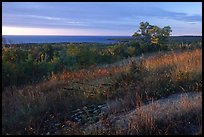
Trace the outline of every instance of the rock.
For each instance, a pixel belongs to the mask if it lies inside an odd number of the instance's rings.
[[[151,117],[156,120],[167,122],[172,122],[170,121],[175,119],[170,119],[180,114],[185,113],[182,111],[192,112],[191,108],[197,108],[198,110],[198,115],[200,112],[202,116],[200,109],[202,110],[202,93],[191,92],[189,93],[179,93],[171,95],[169,97],[161,99],[154,101],[153,102],[135,109],[129,112],[123,113],[118,116],[114,114],[108,116],[107,120],[111,122],[113,126],[115,131],[119,131],[121,130],[125,131],[117,134],[121,134],[126,133],[126,131],[131,134],[129,130],[129,125],[135,124],[131,122],[143,120],[141,118],[145,119],[145,115],[143,114],[147,114],[148,117]],[[200,134],[201,130],[199,125],[192,125],[192,123],[189,123],[191,124],[185,127],[183,126],[182,125],[181,129],[186,131],[182,131],[182,134]],[[86,135],[87,134],[93,133],[97,132],[96,129],[101,129],[105,127],[99,123],[101,122],[97,122],[85,128]],[[179,127],[174,127],[171,133],[176,134],[181,134],[181,131],[178,131]],[[190,104],[186,106],[185,102],[188,104]],[[190,105],[191,107],[187,107]],[[185,101],[184,103],[182,102]]]

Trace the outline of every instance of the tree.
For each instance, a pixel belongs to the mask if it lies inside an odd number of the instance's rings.
[[[70,44],[67,49],[67,52],[68,56],[78,56],[78,55],[80,52],[79,46],[73,45],[75,44]]]
[[[136,54],[136,50],[135,47],[128,47],[127,50],[128,55],[131,56],[132,56]]]
[[[54,50],[52,46],[53,45],[45,45],[44,47],[44,51],[45,55],[44,56],[46,60],[47,61],[51,61],[53,58],[54,54]]]
[[[143,44],[160,44],[158,45],[167,44],[169,42],[169,38],[170,34],[172,31],[170,26],[166,26],[163,28],[159,28],[159,27],[155,25],[151,25],[147,22],[141,22],[140,25],[139,30],[138,30],[131,36],[134,38],[138,41]]]
[[[166,26],[161,30],[162,32],[162,37],[160,39],[160,43],[163,44],[169,43],[170,37],[169,39],[170,34],[172,31],[170,26]]]

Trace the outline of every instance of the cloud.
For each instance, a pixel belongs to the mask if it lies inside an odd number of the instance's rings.
[[[188,22],[186,23],[193,24],[197,24],[199,22]]]
[[[42,19],[53,20],[63,20],[63,18],[54,17],[46,16],[32,15],[22,15],[28,17],[29,17]]]
[[[77,29],[102,29],[115,31],[118,30],[124,31],[127,30],[136,30],[138,26],[137,25],[142,21],[154,22],[160,20],[162,21],[156,25],[160,26],[162,22],[166,22],[170,20],[175,24],[167,24],[170,25],[178,25],[178,22],[182,23],[191,24],[198,24],[202,22],[202,15],[189,15],[186,13],[176,11],[168,11],[163,7],[154,7],[153,5],[146,3],[120,3],[116,2],[106,3],[96,3],[98,2],[92,3],[89,2],[85,3],[77,3],[73,2],[63,3],[44,3],[39,3],[3,3],[2,12],[2,25],[5,26],[21,27],[36,28],[47,28],[66,29],[70,28]]]
[[[154,17],[166,19],[172,19],[180,21],[188,21],[188,22],[192,21],[201,22],[202,20],[202,16],[198,15],[188,15],[187,13],[177,12],[168,11],[160,8],[155,7],[151,7],[145,8],[146,7],[135,8],[133,7],[128,9],[132,12],[130,13],[135,13],[131,15],[133,16],[144,17]]]

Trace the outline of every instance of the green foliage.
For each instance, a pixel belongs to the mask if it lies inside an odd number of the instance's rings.
[[[141,42],[143,44],[157,44],[164,45],[169,43],[169,38],[170,34],[172,31],[170,26],[166,26],[163,28],[159,28],[158,26],[154,25],[150,25],[149,22],[141,22],[140,25],[139,30],[132,35],[132,37],[137,38],[137,40]]]
[[[43,48],[43,52],[45,57],[43,57],[47,60],[45,61],[51,61],[53,58],[54,54],[54,50],[52,46],[53,45],[45,45]]]
[[[127,50],[128,55],[130,56],[134,56],[136,52],[136,51],[135,47],[128,47]]]
[[[115,44],[107,45],[109,44],[82,43],[74,44],[76,43],[66,44],[18,44],[14,45],[8,44],[2,47],[2,84],[2,88],[9,86],[15,85],[17,86],[34,82],[41,80],[48,76],[52,73],[59,73],[65,70],[70,70],[75,71],[84,68],[88,68],[93,65],[94,66],[113,63],[121,60],[126,58],[140,55],[144,53],[154,52],[162,50],[191,50],[197,48],[202,48],[202,42],[196,42],[191,37],[191,41],[184,42],[179,41],[176,37],[173,44],[171,40],[172,45],[165,44],[169,34],[171,32],[169,27],[165,27],[161,29],[156,26],[153,26],[147,23],[141,23],[141,29],[139,34],[145,36],[140,40],[132,40],[125,42]],[[149,38],[152,43],[142,42],[140,41],[146,39]],[[182,37],[181,40],[185,41],[185,38]],[[160,33],[164,35],[160,38]],[[162,44],[160,43],[165,42]]]

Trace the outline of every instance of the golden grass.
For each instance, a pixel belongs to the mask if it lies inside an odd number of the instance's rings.
[[[122,96],[127,98],[123,103],[122,107],[128,110],[128,103],[132,108],[132,101],[137,99],[140,107],[143,99],[148,97],[151,98],[159,95],[163,96],[168,94],[175,93],[171,91],[176,89],[182,91],[202,91],[202,83],[199,83],[200,79],[202,81],[202,49],[197,49],[195,50],[163,55],[154,56],[147,59],[143,59],[143,68],[146,68],[147,72],[142,72],[141,74],[143,81],[139,81],[131,84],[127,82],[129,76],[121,82],[123,84],[117,88],[113,88],[114,92],[106,88],[97,88],[97,86],[101,86],[101,84],[114,84],[114,82],[119,83],[114,79],[119,75],[129,73],[132,75],[131,70],[131,61],[121,67],[116,66],[96,68],[91,68],[88,70],[82,70],[75,72],[65,71],[60,74],[53,74],[49,80],[39,83],[18,88],[12,87],[5,89],[2,93],[2,130],[5,135],[7,133],[12,134],[24,134],[24,129],[31,125],[31,120],[38,123],[41,115],[49,111],[57,112],[62,110],[64,111],[68,111],[73,107],[71,106],[79,107],[84,105],[91,100],[96,103],[96,102],[105,101],[107,96],[116,96],[116,98]],[[185,87],[186,83],[193,85],[193,88]],[[74,82],[83,82],[86,84],[77,84]],[[95,84],[96,87],[89,86],[88,84]],[[64,88],[70,88],[74,90],[67,90]],[[122,77],[119,77],[119,82]]]
[[[153,57],[151,57],[146,60],[145,61],[145,66],[149,69],[158,69],[158,67],[170,66],[174,65],[176,68],[177,73],[179,70],[186,71],[191,71],[196,70],[202,66],[202,50],[200,49],[196,49],[196,50],[181,52],[183,53],[176,53],[172,52],[171,54],[166,54]]]
[[[196,78],[194,77],[199,77],[200,79],[202,72],[202,50],[200,49],[195,49],[197,50],[190,51],[186,51],[182,53],[173,53],[159,56],[153,57],[150,58],[144,61],[144,64],[149,71],[155,72],[159,73],[156,75],[163,75],[158,72],[159,69],[167,69],[162,72],[167,74],[164,75],[168,75],[165,77],[171,77],[172,82],[173,81],[190,80]]]

